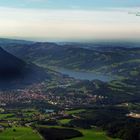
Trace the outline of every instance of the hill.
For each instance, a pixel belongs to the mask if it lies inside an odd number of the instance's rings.
[[[80,46],[75,44],[70,44],[60,45],[53,43],[33,43],[35,44],[22,45],[6,46],[5,49],[11,53],[23,59],[40,65],[52,67],[60,67],[77,70],[92,71],[100,72],[102,73],[113,74],[125,77],[130,76],[128,77],[132,77],[139,74],[140,62],[140,48],[132,45],[132,47],[127,47],[127,43],[125,47],[119,47],[119,43],[117,47],[110,47],[101,45],[100,47],[94,47],[94,43],[93,45],[94,49],[90,50],[92,49],[83,48],[83,45]],[[123,46],[125,46],[124,43]]]

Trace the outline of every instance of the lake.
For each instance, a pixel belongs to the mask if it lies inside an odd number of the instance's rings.
[[[53,113],[55,111],[52,109],[45,109],[45,113]]]
[[[68,77],[73,77],[73,78],[81,80],[91,80],[89,81],[94,80],[100,80],[106,82],[113,80],[115,79],[111,76],[103,74],[99,74],[91,72],[84,72],[67,69],[63,69],[65,68],[61,69],[63,68],[59,69],[56,69],[56,71],[61,73],[62,74],[70,76]]]

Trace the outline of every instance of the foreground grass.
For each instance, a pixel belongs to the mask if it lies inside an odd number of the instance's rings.
[[[28,127],[11,127],[13,128],[8,128],[2,132],[0,132],[0,140],[42,140],[40,136],[37,132],[33,131],[32,128]]]
[[[99,130],[93,129],[78,129],[83,135],[83,137],[81,137],[70,139],[73,140],[118,140],[120,139],[116,139],[108,137],[105,132]]]

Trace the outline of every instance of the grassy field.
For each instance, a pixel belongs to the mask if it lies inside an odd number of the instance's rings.
[[[67,124],[72,120],[70,119],[61,119],[63,120],[59,120],[60,124]]]
[[[70,110],[66,111],[66,113],[72,115],[70,114],[75,114],[85,111],[85,109],[76,109],[74,110]]]
[[[14,121],[15,120],[16,121],[21,119],[21,117],[15,116],[17,115],[10,113],[12,114],[9,113],[7,114],[0,114],[0,120],[7,120]],[[31,117],[27,114],[28,115],[24,114],[27,116],[24,116],[24,120],[29,120],[30,118],[28,117]]]
[[[27,127],[11,127],[13,128],[8,128],[2,132],[0,132],[0,140],[42,140],[38,133],[32,130],[31,128]]]
[[[22,120],[20,119],[24,118],[24,120],[31,120],[32,118],[31,117],[35,114],[40,113],[38,111],[33,109],[28,109],[30,110],[21,110],[20,109],[20,114],[16,113],[19,112],[19,110],[18,110],[9,111],[14,113],[0,113],[0,120],[8,120],[13,121]]]
[[[4,119],[11,118],[15,115],[11,113],[6,113],[8,114],[0,114],[0,118],[1,120]]]
[[[105,132],[99,130],[93,129],[88,129],[90,130],[86,129],[77,129],[85,136],[82,137],[70,139],[73,140],[120,140],[118,139],[114,139],[107,136]]]

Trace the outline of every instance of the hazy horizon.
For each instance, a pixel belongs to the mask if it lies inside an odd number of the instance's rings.
[[[1,18],[0,27],[0,37],[7,38],[13,38],[29,40],[42,41],[83,41],[88,42],[102,40],[132,40],[136,41],[140,40],[140,17],[135,15],[135,12],[139,11],[140,7],[140,1],[136,0],[129,0],[125,1],[117,0],[119,1],[109,0],[106,1],[102,0],[73,0],[69,1],[63,0],[16,0],[8,1],[2,0],[0,3],[0,20]],[[130,12],[134,12],[134,14],[129,14]]]

